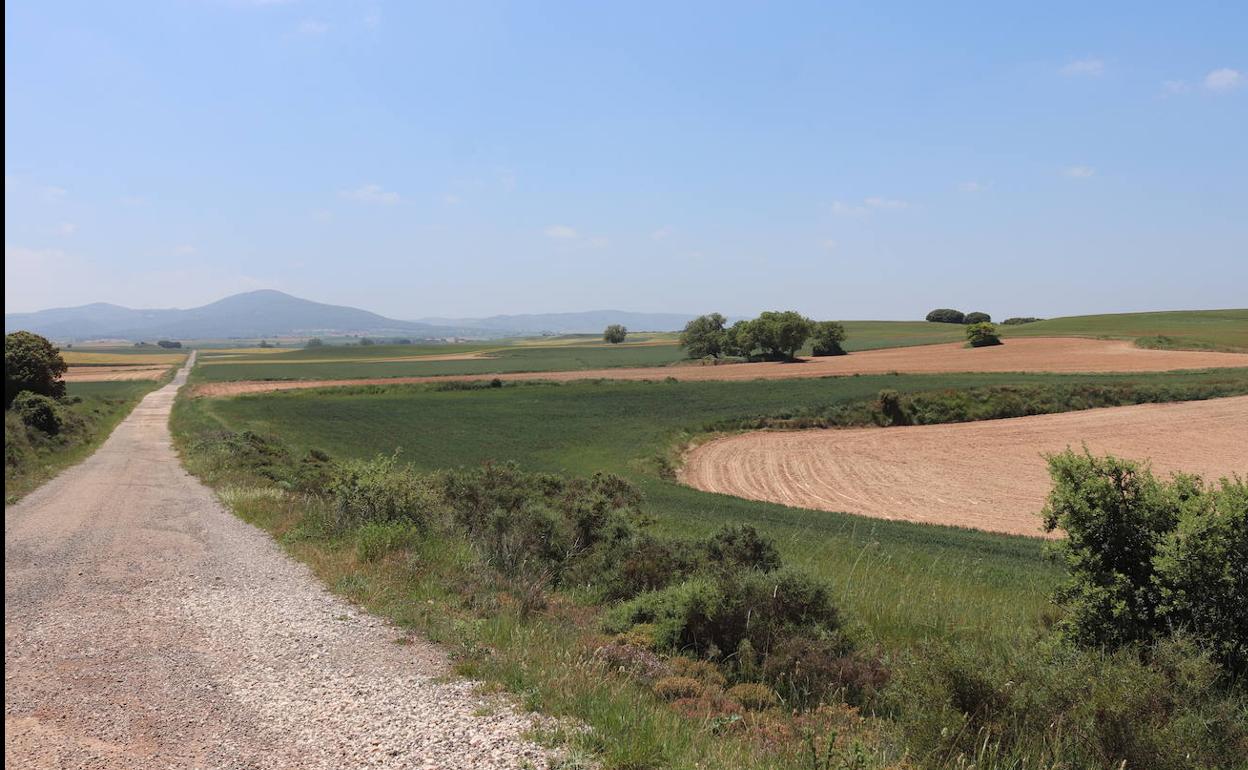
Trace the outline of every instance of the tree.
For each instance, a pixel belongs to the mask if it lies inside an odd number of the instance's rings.
[[[628,332],[625,326],[618,324],[611,324],[606,327],[603,333],[603,337],[604,341],[614,344],[624,343]]]
[[[750,336],[769,359],[793,360],[797,351],[803,347],[811,335],[813,322],[795,311],[765,311],[750,323]]]
[[[967,339],[972,347],[980,347],[998,345],[1002,344],[997,332],[996,325],[985,322],[973,324],[967,327],[966,331]]]
[[[680,335],[679,342],[686,351],[689,357],[697,359],[709,357],[718,358],[724,351],[726,341],[725,317],[718,313],[711,313],[695,318],[687,323]]]
[[[730,327],[724,330],[722,349],[723,354],[737,357],[750,358],[758,347],[758,343],[753,333],[753,325],[751,321],[741,320],[736,322]]]
[[[261,340],[259,344],[259,348],[266,349],[274,347],[266,340]]]
[[[309,348],[314,348],[323,346],[324,344],[323,340],[319,338],[314,337],[307,340],[305,346]]]
[[[180,341],[162,340],[158,340],[157,345],[162,348],[167,349],[178,349],[182,348],[182,344]]]
[[[820,321],[812,324],[812,336],[814,341],[813,356],[828,356],[845,355],[846,353],[841,344],[846,338],[846,332],[842,324],[832,321]]]
[[[965,317],[963,313],[955,309],[943,308],[933,310],[927,314],[926,319],[929,322],[961,324],[965,322]]]
[[[968,324],[985,323],[991,322],[991,318],[989,314],[978,311],[965,314],[964,323]]]
[[[359,345],[364,346],[371,346],[376,344],[371,338],[365,337],[360,339]]]
[[[62,378],[68,367],[55,346],[45,338],[27,331],[18,331],[5,335],[5,399],[6,409],[10,407],[19,392],[28,391],[57,399],[65,395],[65,386]]]
[[[1036,322],[1045,319],[1034,317],[1012,317],[1004,320],[1001,324],[1008,325],[1018,325]]]

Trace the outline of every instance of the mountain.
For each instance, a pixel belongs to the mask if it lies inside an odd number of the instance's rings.
[[[683,314],[643,313],[613,310],[543,314],[498,315],[485,318],[422,318],[420,322],[442,326],[443,325],[463,328],[500,330],[514,335],[537,334],[545,332],[561,334],[592,333],[601,333],[606,326],[612,324],[622,324],[632,331],[678,331],[696,316]]]
[[[159,309],[137,310],[104,303],[5,315],[5,332],[26,329],[58,341],[102,339],[149,340],[158,338],[181,339],[245,338],[346,334],[396,335],[423,338],[439,338],[455,336],[501,336],[502,332],[484,327],[455,327],[391,319],[360,309],[314,302],[271,290],[261,290],[231,296],[204,306],[188,309]]]

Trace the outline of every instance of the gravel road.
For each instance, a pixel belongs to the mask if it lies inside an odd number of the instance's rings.
[[[471,682],[447,677],[446,660],[432,644],[395,644],[401,632],[327,592],[306,568],[286,557],[267,535],[237,519],[221,506],[210,491],[182,469],[172,446],[167,421],[177,389],[186,380],[185,367],[171,384],[147,396],[90,459],[66,471],[5,512],[5,768],[493,768],[546,765],[545,751],[521,737],[533,722],[497,700],[476,694]]]

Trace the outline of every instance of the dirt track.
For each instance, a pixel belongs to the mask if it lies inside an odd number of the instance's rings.
[[[1138,459],[1150,458],[1155,471],[1165,474],[1179,470],[1198,473],[1211,480],[1231,473],[1248,474],[1248,396],[1176,404],[1142,405],[971,423],[911,427],[752,432],[715,440],[690,451],[680,477],[683,482],[699,489],[800,507],[1028,535],[1041,535],[1038,516],[1051,485],[1043,455],[1086,443],[1091,451]]]
[[[196,396],[224,396],[271,391],[353,385],[421,383],[445,381],[526,380],[568,381],[590,379],[636,380],[660,380],[669,377],[684,381],[778,379],[841,376],[856,374],[980,372],[1129,372],[1234,367],[1248,367],[1248,354],[1138,349],[1130,341],[1071,338],[1029,338],[1008,340],[1003,346],[974,349],[955,343],[865,351],[838,357],[816,358],[796,363],[757,363],[708,366],[642,367],[571,371],[327,380],[251,381],[205,383],[195,386]]]
[[[114,381],[150,380],[158,380],[172,369],[170,365],[152,366],[70,366],[64,376],[65,382],[91,382]]]
[[[304,769],[375,768],[496,768],[544,765],[544,751],[521,737],[533,723],[501,703],[478,695],[467,681],[444,678],[449,669],[437,649],[423,642],[394,644],[403,633],[327,592],[307,569],[289,559],[268,536],[225,511],[209,490],[181,469],[166,428],[176,389],[185,379],[185,369],[171,384],[148,395],[90,459],[66,471],[5,512],[5,768],[171,768]]]

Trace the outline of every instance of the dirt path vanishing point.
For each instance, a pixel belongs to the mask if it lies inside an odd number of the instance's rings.
[[[458,381],[523,380],[569,381],[590,379],[635,380],[661,380],[670,377],[683,381],[728,381],[824,377],[860,374],[986,372],[1046,372],[1075,373],[1161,371],[1229,367],[1248,367],[1248,354],[1215,352],[1140,349],[1128,341],[1073,338],[1012,338],[1000,347],[972,349],[953,343],[865,351],[837,357],[814,358],[800,363],[751,363],[697,366],[614,368],[593,370],[326,380],[248,381],[202,383],[195,386],[195,396],[223,396],[318,387]]]
[[[176,390],[187,378],[184,368],[172,383],[148,395],[90,459],[66,471],[5,512],[5,768],[327,768],[490,768],[544,765],[544,751],[520,737],[533,723],[499,702],[475,694],[471,682],[442,679],[449,669],[437,649],[422,642],[394,644],[400,632],[325,591],[307,569],[286,557],[268,536],[226,512],[209,490],[181,468],[166,427]]]
[[[698,489],[800,507],[935,524],[947,524],[1022,535],[1041,535],[1039,513],[1051,486],[1043,455],[1086,443],[1091,452],[1151,460],[1154,471],[1166,475],[1176,470],[1197,473],[1210,480],[1233,474],[1248,476],[1248,396],[1201,401],[1130,406],[980,422],[909,427],[750,432],[708,442],[688,453],[680,481]]]

